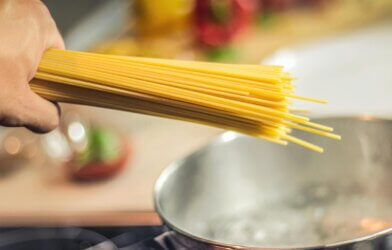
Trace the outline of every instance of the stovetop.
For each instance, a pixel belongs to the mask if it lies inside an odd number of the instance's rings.
[[[0,229],[0,250],[93,250],[115,250],[119,249],[124,250],[157,250],[180,249],[186,249],[171,241],[169,237],[165,237],[165,228],[162,226],[134,226],[132,227],[41,227],[5,228]]]
[[[184,246],[176,237],[175,233],[162,226],[117,226],[115,227],[17,227],[0,228],[0,250],[182,250],[195,249],[194,247]],[[328,248],[328,249],[351,250],[392,250],[392,235],[385,236],[355,244],[350,244],[337,247]],[[322,248],[312,250],[322,250]]]

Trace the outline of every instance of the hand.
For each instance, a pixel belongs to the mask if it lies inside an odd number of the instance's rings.
[[[64,49],[64,43],[54,21],[45,5],[39,0],[0,0],[0,125],[16,127],[23,126],[35,132],[47,132],[52,130],[58,126],[60,110],[57,105],[46,100],[31,91],[29,83],[35,74],[42,55],[47,48],[52,48]]]

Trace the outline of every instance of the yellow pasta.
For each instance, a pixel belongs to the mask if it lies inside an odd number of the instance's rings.
[[[289,107],[295,99],[320,103],[326,103],[322,100],[294,95],[294,87],[290,82],[294,79],[279,66],[253,65],[238,65],[150,58],[115,56],[73,51],[50,49],[44,54],[35,77],[30,84],[33,91],[52,101],[73,103],[121,110],[193,122],[235,131],[284,145],[292,142],[322,153],[322,148],[289,135],[292,129],[296,129],[336,139],[341,139],[338,135],[332,133],[332,128],[311,122],[308,118],[291,113],[294,109]]]

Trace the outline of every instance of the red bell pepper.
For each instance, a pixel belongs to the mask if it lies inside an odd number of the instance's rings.
[[[228,43],[238,34],[250,24],[253,16],[257,9],[257,1],[253,0],[196,0],[195,16],[196,36],[201,43],[210,47],[218,47]]]

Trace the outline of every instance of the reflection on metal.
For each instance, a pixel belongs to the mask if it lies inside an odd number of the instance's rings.
[[[376,218],[363,218],[360,222],[361,227],[365,230],[369,232],[375,232],[383,230],[383,229],[388,227],[388,225],[392,225],[392,221],[388,222],[384,220]]]

